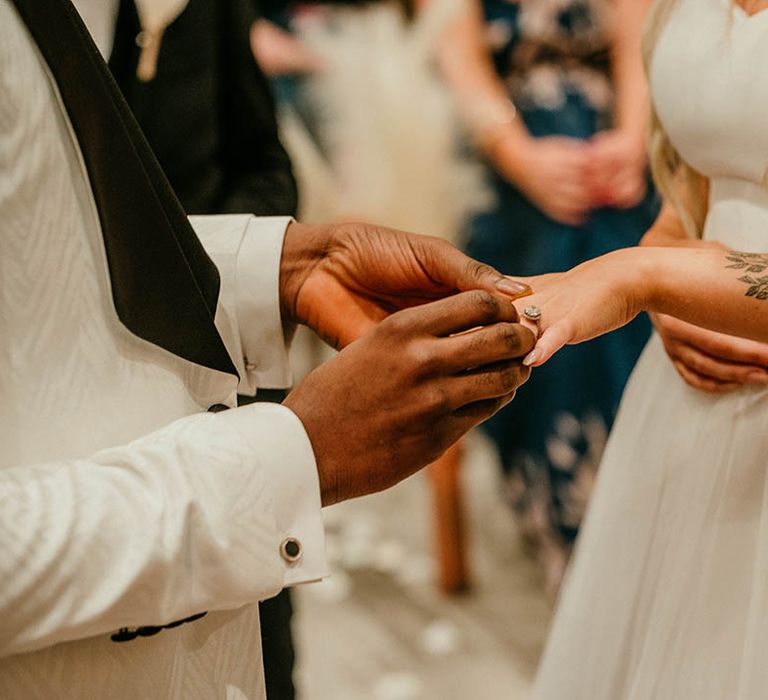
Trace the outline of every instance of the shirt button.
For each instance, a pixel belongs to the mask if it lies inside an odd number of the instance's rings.
[[[250,361],[246,363],[246,370],[250,372],[255,372],[258,368],[258,364]]]
[[[302,547],[300,542],[296,538],[290,537],[283,541],[280,547],[280,552],[283,559],[288,563],[293,564],[299,561],[302,556]]]

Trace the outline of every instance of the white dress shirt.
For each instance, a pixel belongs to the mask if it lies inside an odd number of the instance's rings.
[[[316,466],[309,441],[298,417],[282,406],[260,404],[211,415],[201,411],[212,403],[233,403],[235,388],[231,377],[191,364],[129,333],[115,315],[96,207],[81,154],[54,82],[33,41],[8,0],[0,0],[0,655],[0,698],[261,698],[263,694],[257,601],[274,595],[285,585],[318,579],[326,574]],[[246,216],[196,217],[192,223],[223,276],[216,323],[241,374],[241,392],[287,385],[288,375],[276,284],[286,219],[258,219]],[[120,645],[109,638],[119,628],[166,624],[208,610],[206,618]],[[281,546],[290,537],[301,543],[302,558],[292,562]]]
[[[73,0],[74,5],[85,23],[102,55],[108,60],[114,41],[114,36],[120,0]]]

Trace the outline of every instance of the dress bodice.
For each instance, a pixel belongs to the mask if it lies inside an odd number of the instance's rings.
[[[727,0],[680,0],[660,36],[651,66],[652,95],[660,119],[674,146],[686,161],[710,180],[710,207],[704,235],[741,249],[765,251],[768,237],[768,131],[765,127],[765,116],[768,111],[768,80],[764,76],[765,59],[768,55],[768,11],[750,16]]]
[[[654,101],[661,120],[673,143],[684,159],[707,177],[744,179],[760,185],[768,174],[768,131],[765,127],[765,116],[768,111],[768,80],[764,75],[765,59],[768,54],[768,11],[750,17],[738,7],[730,8],[727,0],[681,0],[659,40],[654,57],[651,74]]]

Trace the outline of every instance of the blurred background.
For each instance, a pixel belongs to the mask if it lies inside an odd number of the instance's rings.
[[[252,212],[258,215],[293,215],[306,222],[369,221],[442,237],[507,274],[525,276],[566,269],[610,250],[636,244],[657,214],[658,205],[647,175],[645,141],[648,100],[640,54],[644,0],[409,0],[356,3],[231,0],[190,0],[166,18],[162,8],[180,3],[122,0],[114,38],[88,23],[186,210],[192,213]],[[640,318],[623,330],[563,352],[534,374],[513,403],[426,470],[389,492],[326,509],[327,545],[332,577],[262,603],[262,638],[269,700],[480,700],[525,698],[545,641],[548,624],[624,385],[650,330],[647,318]],[[333,354],[316,337],[299,332],[291,348],[296,381]],[[99,0],[74,0],[87,22]],[[263,392],[258,400],[282,400],[280,392]]]
[[[594,0],[429,0],[417,4],[397,3],[271,5],[253,31],[254,52],[272,80],[283,140],[297,173],[300,217],[310,220],[364,219],[443,237],[505,273],[523,275],[565,269],[612,249],[635,244],[656,215],[657,203],[647,178],[645,155],[645,86],[638,52],[643,3]],[[524,387],[515,403],[435,465],[390,492],[334,507],[326,512],[331,579],[294,591],[298,693],[308,700],[387,700],[524,698],[530,688],[556,598],[625,381],[648,335],[647,320],[641,319],[626,330],[580,348],[570,348]],[[293,352],[298,378],[327,353],[314,339],[301,335]]]
[[[528,275],[565,269],[613,249],[636,244],[655,217],[658,206],[645,169],[646,89],[639,57],[642,3],[604,0],[427,0],[418,3],[292,4],[276,2],[266,8],[252,35],[255,54],[272,81],[283,142],[291,157],[298,183],[300,218],[312,221],[363,219],[443,237],[507,274]],[[644,317],[620,333],[564,352],[525,386],[516,401],[438,463],[388,493],[337,506],[326,512],[331,579],[294,591],[298,694],[308,700],[516,699],[526,697],[542,650],[554,603],[588,501],[595,474],[624,385],[650,330]],[[297,378],[328,355],[319,342],[303,334],[293,348]]]
[[[480,700],[525,698],[544,641],[551,610],[540,573],[499,491],[498,466],[490,444],[478,433],[468,443],[462,471],[462,499],[467,515],[466,543],[472,587],[463,593],[445,592],[439,585],[435,524],[435,492],[428,474],[419,474],[389,492],[326,510],[328,545],[332,576],[322,583],[295,589],[298,696],[310,700]]]

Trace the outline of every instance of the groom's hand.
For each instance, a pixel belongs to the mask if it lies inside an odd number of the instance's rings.
[[[301,323],[309,326],[334,347],[341,348],[368,332],[373,326],[396,311],[450,296],[458,292],[477,289],[493,293],[501,292],[512,298],[523,296],[531,292],[526,285],[509,280],[493,269],[469,258],[442,239],[411,234],[369,224],[349,223],[334,225],[309,225],[292,223],[287,230],[282,254],[280,286],[282,315],[285,324]]]
[[[348,345],[338,356],[313,372],[291,392],[284,403],[302,420],[317,459],[323,505],[388,488],[438,457],[444,450],[476,424],[488,418],[513,399],[516,388],[530,376],[520,359],[534,347],[534,335],[518,323],[516,310],[510,301],[482,291],[471,291],[395,313],[362,338]]]

